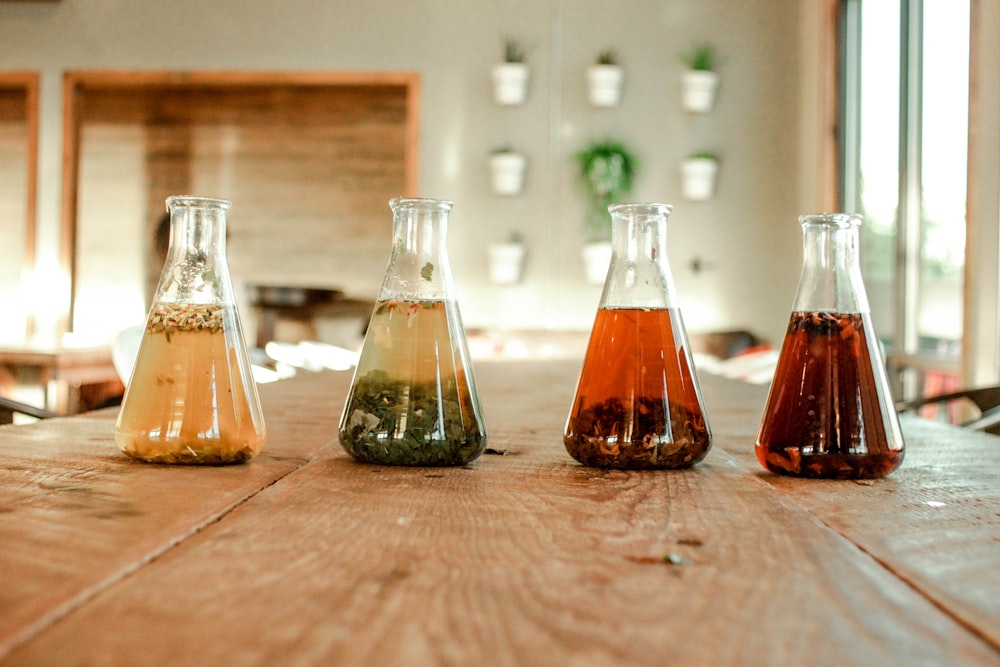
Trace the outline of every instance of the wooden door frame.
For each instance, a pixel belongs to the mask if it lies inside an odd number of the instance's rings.
[[[31,71],[0,72],[0,89],[22,91],[25,97],[25,120],[27,140],[26,151],[26,162],[25,243],[23,265],[23,273],[33,277],[36,265],[37,223],[37,195],[40,87],[40,73]],[[36,326],[34,311],[29,309],[26,313],[26,339],[34,335]]]
[[[231,71],[147,71],[90,70],[65,72],[63,78],[63,125],[60,248],[60,266],[69,278],[69,307],[59,320],[59,334],[69,331],[72,325],[76,276],[76,224],[78,201],[77,185],[79,176],[81,119],[78,112],[81,92],[103,90],[175,87],[179,89],[202,87],[224,88],[229,87],[301,87],[382,86],[403,87],[406,91],[406,107],[404,153],[404,196],[416,196],[419,188],[419,147],[421,78],[418,72],[375,72]]]

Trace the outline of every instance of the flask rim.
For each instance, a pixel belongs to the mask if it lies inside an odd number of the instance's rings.
[[[449,200],[421,197],[395,197],[389,200],[389,205],[393,212],[402,209],[419,209],[423,210],[448,212],[453,208],[454,202]]]
[[[232,202],[226,199],[213,197],[208,197],[192,195],[174,195],[166,198],[166,205],[168,212],[176,207],[204,207],[217,208],[225,211],[231,207]]]
[[[608,205],[608,210],[612,215],[617,214],[650,215],[669,215],[672,211],[673,206],[670,204],[655,202],[626,202]]]
[[[841,228],[852,228],[859,227],[862,223],[862,216],[858,214],[838,213],[824,213],[820,214],[814,214],[800,215],[799,222],[803,227],[807,225],[824,225]]]

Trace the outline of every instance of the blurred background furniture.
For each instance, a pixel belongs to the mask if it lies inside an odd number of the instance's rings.
[[[19,385],[36,385],[40,387],[42,399],[41,404],[48,411],[63,414],[72,414],[108,404],[110,399],[121,396],[125,389],[114,366],[111,346],[81,347],[26,343],[0,346],[0,368]]]
[[[926,396],[908,401],[898,401],[895,408],[901,413],[913,413],[926,418],[956,424],[965,428],[1000,435],[1000,384]]]
[[[45,419],[58,416],[57,414],[47,410],[5,397],[0,396],[0,425],[13,423],[15,414],[25,415],[38,419]]]

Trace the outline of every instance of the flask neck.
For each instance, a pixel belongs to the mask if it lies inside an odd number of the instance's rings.
[[[437,299],[452,298],[454,294],[446,247],[448,219],[453,203],[449,201],[423,198],[408,199],[401,198],[391,200],[390,205],[393,211],[393,247],[386,276],[380,295],[381,299]]]
[[[194,197],[172,197],[167,200],[171,219],[169,249],[183,253],[199,253],[206,256],[224,255],[226,236],[226,213],[229,207],[229,201]]]
[[[167,205],[170,215],[170,236],[166,259],[155,300],[200,303],[215,303],[231,300],[231,289],[225,253],[226,239],[226,213],[230,205],[228,200],[186,196],[167,198]]]
[[[803,265],[793,310],[802,312],[809,311],[830,311],[842,313],[861,313],[870,311],[860,271],[859,248],[859,234],[860,216],[841,214],[801,216],[800,221],[803,232]]]
[[[668,204],[619,204],[608,207],[612,220],[612,257],[601,303],[605,307],[632,308],[665,308],[674,306],[674,288],[666,252],[666,227],[671,208]]]

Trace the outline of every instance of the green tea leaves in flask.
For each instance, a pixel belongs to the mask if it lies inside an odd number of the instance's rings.
[[[451,202],[431,199],[393,199],[390,203],[393,213],[393,243],[388,268],[368,328],[339,428],[339,439],[346,452],[359,461],[391,465],[428,466],[464,465],[478,458],[486,447],[487,435],[449,266],[445,242]]]

